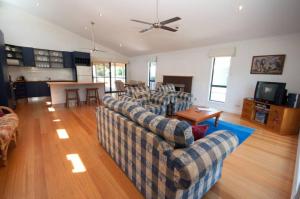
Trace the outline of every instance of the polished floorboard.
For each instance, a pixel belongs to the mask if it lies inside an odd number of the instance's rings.
[[[95,106],[83,106],[76,108],[55,107],[55,111],[47,108],[51,107],[44,101],[19,104],[17,111],[20,118],[19,134],[17,146],[10,148],[8,155],[8,165],[0,168],[0,199],[44,199],[51,198],[55,199],[98,198],[143,198],[123,172],[119,169],[110,157],[98,143],[96,135]],[[279,199],[290,198],[297,147],[297,136],[282,136],[269,132],[240,119],[238,115],[225,113],[221,119],[232,122],[257,128],[253,135],[249,138],[232,154],[225,160],[222,177],[212,189],[203,197],[207,199],[223,198],[227,199],[236,198],[252,198]],[[85,168],[75,170],[81,161]],[[79,157],[72,162],[68,155]],[[70,138],[61,139],[57,132]]]

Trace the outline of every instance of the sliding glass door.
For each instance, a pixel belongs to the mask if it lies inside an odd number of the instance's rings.
[[[105,92],[115,92],[116,90],[115,84],[115,80],[120,80],[124,82],[125,84],[126,78],[126,64],[122,63],[116,63],[108,62],[106,63],[94,63],[93,66],[93,78],[94,82],[100,82],[105,83]]]

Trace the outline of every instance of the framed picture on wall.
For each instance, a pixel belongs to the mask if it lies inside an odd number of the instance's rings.
[[[251,69],[250,73],[253,74],[266,74],[279,75],[283,73],[283,69],[286,55],[265,55],[261,56],[253,56]]]

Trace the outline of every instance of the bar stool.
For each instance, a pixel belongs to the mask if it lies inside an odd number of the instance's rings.
[[[100,103],[99,95],[98,92],[98,88],[86,88],[86,104],[91,104],[91,102],[95,101],[97,105]]]
[[[76,101],[77,106],[80,106],[79,90],[80,89],[65,89],[66,93],[66,106],[67,108],[71,107],[69,105],[70,101],[74,101],[72,100]]]

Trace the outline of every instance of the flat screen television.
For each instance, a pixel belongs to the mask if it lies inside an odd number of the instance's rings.
[[[259,101],[272,104],[281,105],[283,104],[286,97],[286,94],[287,92],[285,88],[286,87],[286,83],[274,82],[268,82],[258,81],[256,87],[255,91],[254,98],[256,101]]]

